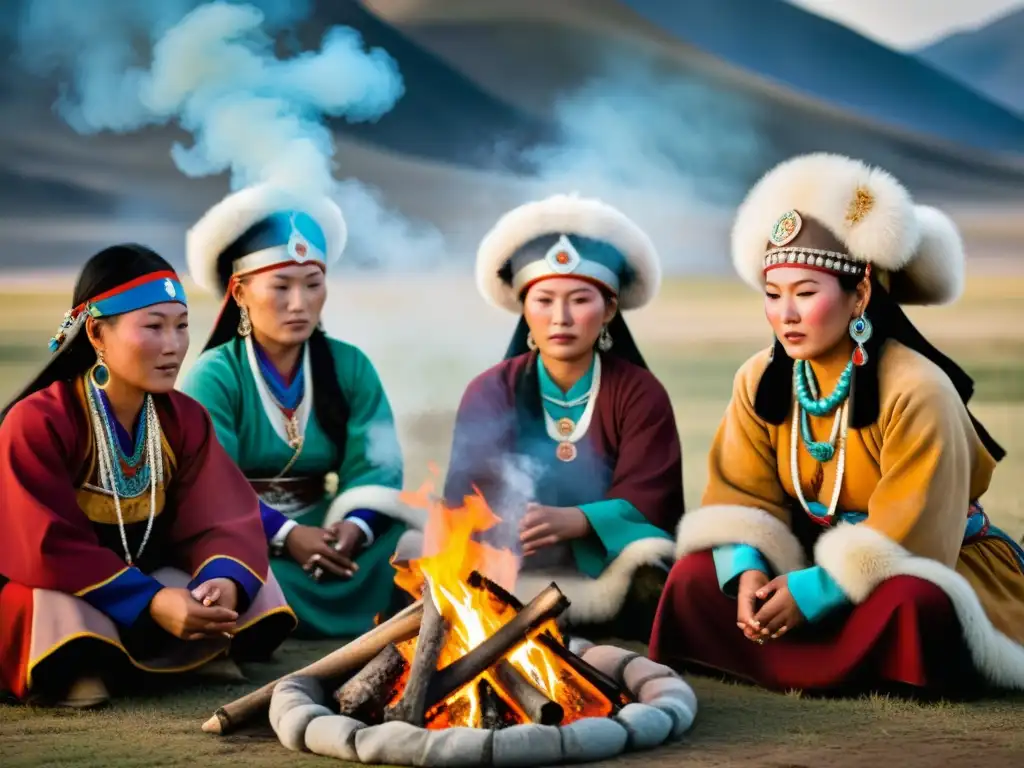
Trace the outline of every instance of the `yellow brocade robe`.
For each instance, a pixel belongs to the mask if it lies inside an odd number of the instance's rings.
[[[995,536],[964,542],[969,506],[986,492],[996,463],[979,439],[967,411],[949,378],[927,358],[891,339],[883,347],[878,365],[880,409],[876,424],[848,431],[838,510],[868,515],[859,525],[844,522],[825,530],[814,545],[814,564],[821,566],[853,603],[861,603],[885,578],[910,574],[937,584],[951,599],[978,670],[991,682],[1024,690],[1024,576],[1011,544]],[[756,548],[778,574],[807,567],[804,549],[792,532],[791,515],[806,514],[797,503],[791,467],[791,440],[800,441],[799,429],[792,431],[793,410],[780,426],[766,423],[756,415],[753,405],[760,378],[768,362],[769,349],[750,358],[736,375],[731,399],[709,455],[709,481],[700,508],[684,515],[677,535],[677,556],[722,545],[743,544]],[[829,506],[835,485],[839,454],[822,466],[799,444],[796,463],[805,500]],[[809,418],[814,440],[828,440],[833,414]]]

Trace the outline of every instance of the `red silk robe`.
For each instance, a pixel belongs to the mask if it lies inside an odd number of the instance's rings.
[[[24,699],[39,679],[56,689],[73,681],[60,679],[69,674],[102,675],[108,662],[95,653],[97,664],[71,669],[65,659],[84,655],[68,649],[78,642],[109,654],[111,646],[138,668],[167,672],[195,668],[228,650],[228,640],[182,642],[159,630],[137,649],[127,642],[133,631],[153,620],[147,614],[151,598],[165,586],[193,588],[212,578],[227,577],[239,584],[239,629],[234,649],[273,650],[294,626],[294,619],[275,583],[268,579],[269,565],[256,494],[217,441],[207,412],[194,400],[176,391],[156,399],[163,436],[164,483],[158,487],[153,530],[141,558],[133,567],[127,567],[112,498],[99,490],[96,452],[82,382],[56,383],[16,404],[0,427],[0,525],[7,539],[0,556],[0,687]],[[138,550],[149,516],[150,495],[148,490],[136,498],[120,500],[126,536],[133,556]]]

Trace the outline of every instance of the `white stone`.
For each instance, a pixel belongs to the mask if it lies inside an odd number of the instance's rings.
[[[618,674],[626,658],[637,656],[635,652],[608,645],[600,645],[589,649],[585,652],[582,658],[605,674],[619,681]]]
[[[423,753],[414,757],[415,761],[410,764],[420,766],[445,766],[445,768],[471,768],[488,764],[494,731],[463,727],[440,730],[429,731],[430,735]]]
[[[695,712],[688,707],[681,699],[669,696],[665,696],[651,700],[650,705],[664,712],[673,719],[672,739],[678,739],[691,728],[695,718]]]
[[[425,765],[417,758],[428,753],[427,745],[432,732],[426,729],[402,722],[394,721],[362,729],[355,733],[355,749],[360,762],[373,765]]]
[[[668,739],[674,728],[675,720],[667,713],[655,707],[644,704],[634,703],[623,707],[615,717],[625,727],[629,734],[629,749],[634,750],[650,749],[662,744]]]
[[[637,657],[628,663],[623,672],[623,681],[628,691],[638,692],[647,681],[666,677],[679,678],[673,669],[644,657]]]
[[[585,718],[561,727],[563,760],[575,762],[591,762],[606,759],[620,754],[628,744],[629,733],[625,727],[614,719],[603,717],[599,718]]]
[[[358,762],[359,757],[355,747],[355,734],[368,726],[353,718],[341,715],[330,716],[317,718],[310,722],[306,729],[305,740],[306,747],[309,751],[319,755],[334,757],[342,760]]]
[[[561,728],[554,726],[547,726],[531,724],[513,726],[494,732],[492,757],[493,765],[497,768],[524,768],[540,765],[552,765],[562,762],[563,757],[561,733]]]

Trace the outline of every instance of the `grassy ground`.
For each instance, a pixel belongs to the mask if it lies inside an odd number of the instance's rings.
[[[776,695],[716,681],[694,678],[701,708],[695,727],[681,746],[621,759],[616,763],[707,766],[859,766],[897,757],[906,768],[918,766],[1019,765],[1024,743],[1019,723],[1021,699],[1008,698],[970,704],[918,705],[882,698],[847,701],[812,700],[795,695]],[[352,282],[333,287],[327,328],[360,344],[376,362],[398,412],[410,487],[424,479],[428,461],[445,466],[454,407],[468,378],[501,355],[510,329],[507,318],[482,311],[470,284],[443,280],[433,284]],[[6,767],[54,765],[99,766],[215,766],[330,765],[328,759],[285,753],[266,728],[223,739],[203,735],[198,727],[218,705],[250,690],[250,686],[197,684],[191,687],[162,687],[118,702],[105,711],[82,714],[0,706],[0,763]],[[670,391],[683,440],[686,495],[691,506],[698,501],[706,478],[705,453],[727,400],[734,371],[747,356],[765,344],[768,336],[757,298],[732,282],[670,281],[656,303],[628,320],[652,367]],[[1024,532],[1024,506],[1017,481],[1024,473],[1024,279],[974,280],[957,306],[911,313],[923,332],[975,376],[978,388],[971,409],[1009,451],[984,502],[995,521],[1016,536]],[[25,290],[0,295],[0,400],[7,400],[46,358],[46,342],[66,308],[67,295]],[[254,685],[293,670],[333,648],[336,644],[291,642],[285,644],[272,665],[246,669]],[[194,358],[216,310],[208,301],[193,304]],[[410,323],[413,316],[430,322]]]

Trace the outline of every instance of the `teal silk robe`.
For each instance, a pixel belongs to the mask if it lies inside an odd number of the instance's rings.
[[[329,338],[336,374],[350,411],[344,455],[339,457],[336,447],[321,429],[312,410],[312,378],[307,349],[304,356],[306,391],[296,412],[305,435],[302,450],[286,477],[319,479],[336,473],[336,489],[325,481],[323,495],[312,503],[275,507],[301,525],[325,526],[343,519],[346,513],[366,507],[394,518],[396,522],[355,557],[359,569],[349,581],[325,575],[320,582],[313,581],[300,565],[285,554],[271,560],[273,571],[300,623],[295,635],[302,637],[350,637],[371,629],[375,615],[389,606],[394,588],[394,572],[389,560],[401,535],[409,525],[421,529],[425,513],[409,508],[398,499],[403,480],[402,458],[390,405],[372,362],[357,347]],[[295,455],[287,440],[283,419],[270,398],[250,348],[240,337],[201,355],[181,386],[208,409],[223,447],[251,480],[276,477]],[[274,507],[278,500],[264,496],[264,501]]]

